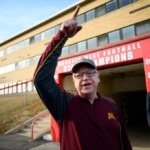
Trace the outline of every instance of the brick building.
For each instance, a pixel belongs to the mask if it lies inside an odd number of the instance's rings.
[[[150,121],[150,116],[149,112],[150,106],[150,49],[150,0],[83,0],[67,8],[34,26],[23,31],[6,40],[0,44],[0,95],[14,94],[15,93],[24,91],[24,85],[16,89],[13,89],[13,85],[26,81],[25,85],[28,91],[35,90],[32,81],[34,71],[40,56],[59,28],[61,23],[70,17],[77,5],[81,5],[81,9],[77,18],[79,24],[82,24],[83,28],[76,36],[68,40],[62,51],[62,54],[59,60],[55,76],[56,81],[65,89],[71,92],[75,92],[75,89],[71,80],[71,73],[70,71],[73,64],[80,58],[85,57],[93,59],[96,64],[101,76],[101,82],[97,90],[106,96],[114,98],[120,106],[128,125],[134,125],[138,124],[147,126]]]

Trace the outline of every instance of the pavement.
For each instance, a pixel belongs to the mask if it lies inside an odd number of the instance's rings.
[[[35,141],[31,142],[29,138],[27,137],[15,134],[10,134],[12,135],[0,135],[0,150],[60,150],[60,144],[57,142],[51,142],[44,140],[41,138]],[[150,150],[150,127],[133,127],[135,128],[130,128],[128,129],[129,137],[131,141],[132,147],[133,145],[133,150]]]
[[[60,146],[58,142],[51,142],[43,140],[43,138],[37,139],[39,140],[33,141],[31,142],[29,137],[28,139],[28,137],[15,134],[10,134],[12,135],[0,135],[0,150],[48,150],[46,149],[51,150],[60,150]]]

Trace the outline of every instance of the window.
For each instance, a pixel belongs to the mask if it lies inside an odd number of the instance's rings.
[[[40,55],[30,58],[30,65],[32,65],[37,64],[40,58]]]
[[[20,69],[23,68],[28,67],[30,63],[28,58],[27,60],[26,58],[26,60],[21,61],[17,63],[16,64],[16,69]]]
[[[12,53],[14,49],[13,50],[13,46],[11,46],[6,49],[6,54],[8,54]]]
[[[123,39],[125,39],[130,38],[135,36],[135,31],[134,26],[128,26],[130,27],[123,28],[122,31],[122,35]]]
[[[14,45],[14,51],[16,51],[20,49],[20,43],[18,43]]]
[[[4,84],[5,88],[4,93],[7,94],[8,94],[8,83],[5,83],[5,86]]]
[[[35,34],[35,42],[41,41],[41,34],[37,34],[36,36]]]
[[[16,93],[17,91],[17,87],[16,82],[13,82],[13,93]]]
[[[113,11],[117,9],[117,4],[116,0],[114,0],[106,4],[106,12],[108,13]]]
[[[24,41],[21,42],[16,45],[18,45],[18,49],[21,49],[25,47],[24,44],[25,46]]]
[[[54,27],[49,29],[44,32],[41,33],[41,40],[43,40],[50,37],[54,36],[58,31],[60,27],[60,25],[58,25]]]
[[[15,70],[15,63],[11,64],[10,64],[4,67],[4,73],[10,72]]]
[[[109,43],[117,42],[120,41],[120,34],[119,30],[118,30],[108,33]]]
[[[3,89],[1,90],[0,91],[0,95],[4,95],[4,89],[1,88],[4,88],[4,84],[0,84],[0,89]]]
[[[69,47],[69,52],[70,54],[73,53],[77,52],[77,45],[75,44],[71,45]]]
[[[55,35],[55,27],[51,28],[49,31],[49,35],[50,37]]]
[[[26,85],[27,87],[27,83],[24,83],[25,81],[21,82],[23,83],[22,85],[22,92],[26,92],[27,90]]]
[[[24,45],[25,47],[29,46],[29,39],[25,39],[27,40],[24,40]]]
[[[30,38],[30,44],[34,44],[35,42],[35,37],[34,36]]]
[[[52,33],[51,29],[48,29],[48,30],[44,32],[44,39],[50,37],[51,35],[51,31]]]
[[[104,4],[103,6],[101,6],[95,9],[96,18],[97,17],[104,15],[106,13],[105,6]]]
[[[17,92],[20,93],[22,92],[22,86],[21,81],[17,81],[19,82],[16,84],[18,84],[17,88]]]
[[[87,42],[88,48],[89,49],[97,47],[97,38],[93,38],[91,40],[90,38]]]
[[[44,40],[45,38],[45,32],[42,32],[41,35],[41,40]]]
[[[150,20],[143,22],[138,24],[135,26],[136,30],[136,34],[139,35],[144,34],[150,32]]]
[[[27,91],[32,91],[33,89],[33,87],[32,82],[28,82],[27,85]]]
[[[69,48],[68,47],[64,47],[62,50],[62,55],[61,53],[62,56],[65,55],[69,54]]]
[[[33,90],[36,91],[36,89],[34,85],[33,86]]]
[[[85,16],[86,14],[86,21],[89,21],[95,18],[95,10],[93,8],[93,10],[86,12]]]
[[[4,72],[4,67],[0,67],[0,74],[3,74]]]
[[[132,3],[131,0],[119,0],[119,6],[122,7],[128,5]]]
[[[83,51],[87,50],[86,49],[86,41],[81,41],[83,42],[79,42],[77,45],[78,52]]]
[[[4,50],[1,50],[0,53],[0,57],[3,57],[4,55]]]
[[[104,45],[108,43],[108,35],[106,34],[104,35],[102,35],[97,38],[98,42],[98,46]]]
[[[10,83],[8,84],[9,88],[8,87],[9,91],[9,92],[7,93],[12,94],[13,88],[12,87],[12,83]]]
[[[60,25],[56,25],[58,26],[55,26],[55,35],[57,33],[60,28]]]
[[[83,15],[78,16],[77,19],[78,24],[83,24],[85,21],[85,14],[81,14]]]

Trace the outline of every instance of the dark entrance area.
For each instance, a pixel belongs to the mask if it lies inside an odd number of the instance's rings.
[[[135,91],[133,92],[126,92],[120,93],[121,97],[121,109],[124,119],[126,120],[127,126],[146,126],[148,125],[147,121],[146,112],[146,91]]]

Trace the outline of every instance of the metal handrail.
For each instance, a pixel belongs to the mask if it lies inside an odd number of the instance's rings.
[[[35,122],[43,117],[44,117],[49,114],[51,113],[49,111],[45,111],[45,112],[34,118],[32,122],[31,129],[31,140],[33,140],[34,136],[33,138],[34,134],[33,136],[34,132],[34,124]],[[51,117],[51,116],[50,115],[50,117]]]
[[[34,115],[33,116],[37,115],[36,114],[36,108],[38,104],[42,103],[43,102],[39,100],[39,101],[21,110],[13,114],[14,115],[7,116],[7,118],[3,119],[3,123],[1,131],[2,134],[4,135],[7,123],[9,119],[12,119],[18,116],[22,113],[32,108],[33,108],[34,112]]]

